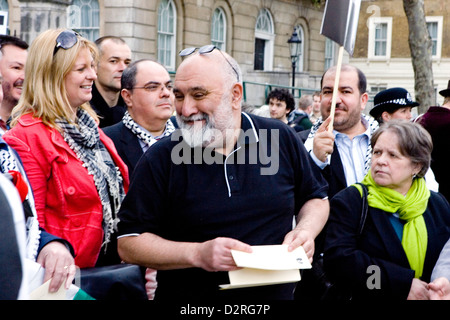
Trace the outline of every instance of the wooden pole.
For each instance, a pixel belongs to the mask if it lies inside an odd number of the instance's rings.
[[[332,98],[332,103],[330,113],[331,120],[328,129],[329,133],[333,131],[333,127],[335,111],[336,101],[339,88],[339,82],[342,63],[344,46],[340,46],[338,56],[338,60],[336,68],[336,73],[334,87]]]

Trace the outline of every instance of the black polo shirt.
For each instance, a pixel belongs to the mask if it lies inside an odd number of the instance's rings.
[[[291,128],[279,121],[243,113],[240,136],[233,152],[227,157],[203,148],[190,148],[183,141],[179,129],[153,146],[142,156],[135,169],[135,174],[120,211],[119,236],[136,235],[146,232],[154,233],[166,239],[176,241],[201,242],[220,237],[231,237],[252,245],[281,244],[285,236],[292,228],[292,220],[306,201],[313,198],[323,198],[327,196],[328,185],[306,151],[302,142]],[[179,270],[158,271],[158,283],[157,298],[168,298],[215,299],[227,294],[236,299],[242,292],[247,299],[249,293],[263,293],[263,298],[289,298],[293,292],[278,292],[283,286],[270,286],[254,289],[237,289],[219,292],[218,285],[230,282],[226,272],[209,272],[199,269],[192,268]]]

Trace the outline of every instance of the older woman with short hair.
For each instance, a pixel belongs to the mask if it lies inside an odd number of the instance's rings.
[[[432,142],[428,133],[419,125],[402,120],[393,120],[383,124],[373,135],[371,141],[373,152],[371,169],[362,182],[368,188],[368,214],[360,236],[358,230],[362,213],[362,190],[360,185],[350,186],[337,194],[330,202],[331,211],[327,233],[324,257],[325,268],[339,288],[354,299],[429,299],[430,295],[428,284],[432,271],[440,252],[450,235],[450,205],[441,194],[431,191],[427,188],[423,177],[429,166],[431,158]]]

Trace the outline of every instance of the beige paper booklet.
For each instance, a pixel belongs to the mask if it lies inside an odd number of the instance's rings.
[[[64,282],[61,286],[57,291],[53,293],[49,293],[49,286],[51,279],[50,279],[30,293],[29,299],[32,300],[66,300],[66,291],[67,291],[64,286]]]
[[[295,282],[300,281],[300,273],[299,269],[307,269],[312,267],[303,248],[300,247],[291,252],[287,252],[288,245],[269,245],[267,246],[252,246],[253,253],[248,253],[240,251],[232,250],[232,254],[237,266],[242,267],[242,269],[229,271],[230,284],[219,285],[221,289],[229,289],[268,285]]]

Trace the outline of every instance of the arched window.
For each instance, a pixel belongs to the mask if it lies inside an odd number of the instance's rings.
[[[161,0],[158,11],[158,61],[168,69],[173,71],[175,68],[175,41],[176,33],[175,35],[176,25],[176,9],[174,4],[172,0]]]
[[[302,26],[301,25],[297,25],[296,28],[297,34],[300,40],[302,41],[300,47],[300,51],[296,65],[296,71],[301,72],[305,71],[304,70],[304,57],[305,39],[304,30]]]
[[[9,6],[7,0],[0,0],[0,34],[10,34],[8,23],[9,15]]]
[[[274,28],[273,21],[272,17],[270,13],[267,9],[262,9],[259,13],[256,23],[255,30],[255,45],[254,68],[256,70],[263,70],[268,71],[272,70],[273,60],[274,34]]]
[[[94,42],[99,36],[99,27],[100,15],[99,4],[98,0],[73,0],[72,4],[67,9],[67,27],[75,30],[81,33],[83,37],[84,37]]]
[[[272,18],[270,12],[266,9],[262,9],[259,13],[256,23],[256,30],[265,33],[269,34],[273,34],[273,25]]]
[[[226,51],[226,33],[227,23],[225,13],[222,8],[216,8],[214,11],[212,20],[211,25],[211,43],[222,50],[222,51]]]

